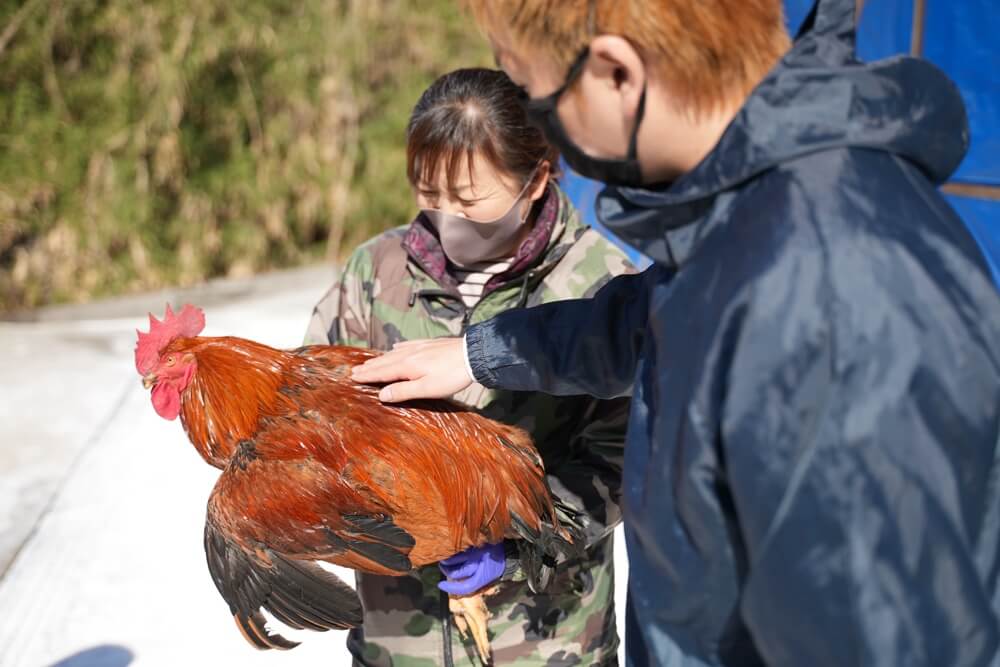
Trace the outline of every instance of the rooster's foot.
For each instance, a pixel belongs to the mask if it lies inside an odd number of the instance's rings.
[[[485,602],[485,596],[494,591],[480,591],[473,595],[461,597],[449,596],[449,608],[453,616],[456,626],[463,638],[468,637],[471,633],[483,665],[492,665],[492,654],[487,631],[487,624],[490,613]]]

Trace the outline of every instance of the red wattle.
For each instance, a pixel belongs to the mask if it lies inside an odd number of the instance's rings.
[[[180,409],[180,394],[177,389],[165,383],[159,383],[154,386],[151,395],[154,408],[158,415],[167,420],[173,420],[178,417]]]

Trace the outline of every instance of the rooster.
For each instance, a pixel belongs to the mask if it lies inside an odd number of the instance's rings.
[[[398,406],[381,404],[376,389],[350,381],[350,369],[379,353],[345,346],[308,346],[285,351],[236,337],[200,337],[205,321],[202,310],[186,304],[176,315],[168,306],[162,322],[149,314],[149,332],[138,331],[134,362],[158,415],[171,421],[179,417],[190,441],[207,462],[223,471],[208,501],[204,543],[210,573],[244,637],[258,649],[290,649],[298,644],[268,630],[262,608],[292,628],[322,631],[355,627],[363,620],[356,592],[313,561],[323,561],[368,573],[398,576],[476,546],[515,538],[530,586],[542,589],[558,555],[576,555],[580,541],[559,525],[540,457],[526,433],[443,401],[422,401]],[[449,599],[458,630],[473,637],[484,664],[490,661],[485,593]]]

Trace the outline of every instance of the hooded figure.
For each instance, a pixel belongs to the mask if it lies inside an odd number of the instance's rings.
[[[960,163],[968,145],[966,118],[957,90],[943,74],[929,63],[906,56],[864,65],[854,55],[854,0],[821,0],[790,50],[750,94],[715,146],[697,166],[662,188],[608,188],[597,203],[602,224],[655,261],[642,275],[617,277],[593,298],[504,313],[467,331],[465,349],[475,379],[488,387],[602,396],[633,395],[622,482],[630,567],[626,637],[629,665],[840,667],[846,665],[999,666],[1000,556],[1000,299],[976,242],[936,189]]]
[[[634,390],[624,472],[625,516],[630,562],[627,643],[632,665],[678,664],[689,665],[951,665],[997,665],[1000,550],[1000,465],[997,444],[1000,415],[1000,302],[976,243],[935,189],[958,166],[968,145],[964,107],[952,83],[933,65],[907,56],[865,65],[853,57],[853,0],[822,1],[788,54],[751,95],[715,149],[699,166],[664,189],[609,188],[597,202],[601,223],[656,262],[646,273],[615,279],[591,301],[569,302],[508,313],[468,330],[468,355],[476,380],[490,387],[613,396]]]

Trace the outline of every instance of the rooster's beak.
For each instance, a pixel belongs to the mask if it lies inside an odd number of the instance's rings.
[[[142,384],[145,389],[149,389],[156,383],[157,379],[156,375],[154,373],[150,373],[142,377]]]

